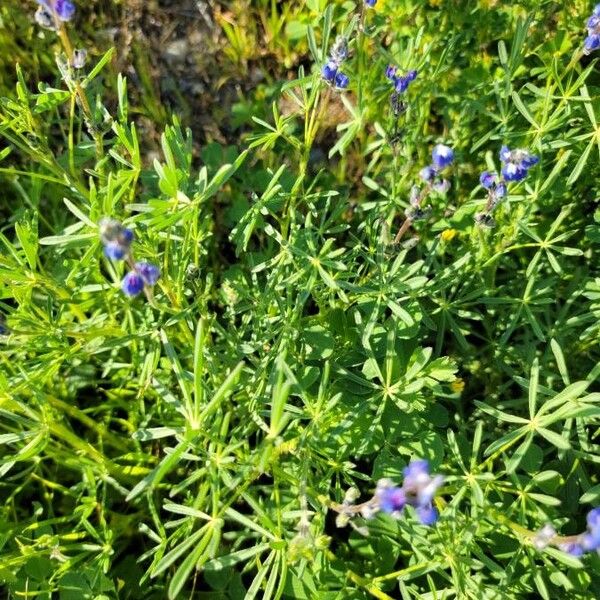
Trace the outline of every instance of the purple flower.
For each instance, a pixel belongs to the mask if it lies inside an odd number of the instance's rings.
[[[47,15],[49,11],[51,18],[54,14],[61,21],[66,22],[71,20],[75,13],[75,4],[69,0],[37,0],[40,8],[36,14],[36,18],[39,24],[38,15],[41,8]]]
[[[55,0],[54,9],[57,15],[61,21],[66,22],[71,20],[75,13],[75,5],[69,0]]]
[[[136,271],[131,271],[126,274],[122,282],[122,291],[127,295],[131,297],[138,295],[142,291],[144,287],[144,281],[140,275]]]
[[[480,182],[482,186],[486,189],[490,189],[497,183],[498,179],[497,173],[493,172],[483,171],[480,176]]]
[[[433,166],[429,165],[420,170],[419,175],[422,180],[426,182],[432,182],[434,179],[436,175],[436,170]]]
[[[139,262],[135,264],[135,270],[142,279],[144,283],[149,286],[154,286],[157,282],[160,277],[160,269],[155,265],[150,263],[144,262]]]
[[[377,1],[378,0],[365,0],[365,4],[369,7],[373,8],[376,5]]]
[[[386,480],[382,480],[378,484],[377,490],[375,495],[379,509],[388,514],[396,513],[402,510],[406,504],[406,499],[404,491],[401,487],[392,486],[391,483]]]
[[[499,198],[503,198],[506,196],[507,190],[506,186],[504,182],[499,182],[496,186],[494,191],[496,198],[501,199]]]
[[[337,72],[334,80],[336,88],[341,89],[346,89],[349,83],[349,79],[345,74],[341,72]]]
[[[573,556],[578,557],[583,555],[585,551],[581,544],[576,542],[565,543],[559,544],[559,549]]]
[[[390,80],[393,80],[395,76],[397,71],[397,67],[394,65],[388,65],[386,69],[385,74],[386,78]]]
[[[434,148],[432,152],[432,160],[434,165],[437,169],[441,170],[448,166],[453,162],[454,158],[454,151],[449,147],[442,144],[437,144]]]

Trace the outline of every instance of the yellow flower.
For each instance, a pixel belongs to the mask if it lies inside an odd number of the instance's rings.
[[[461,378],[457,378],[456,380],[451,383],[451,389],[456,393],[460,393],[464,390],[465,384],[464,380]]]
[[[452,240],[458,233],[456,229],[445,229],[441,234],[441,238],[444,242],[448,242]]]

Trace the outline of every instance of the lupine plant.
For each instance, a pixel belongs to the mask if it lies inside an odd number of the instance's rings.
[[[600,7],[586,2],[329,0],[150,3],[4,0],[0,5],[0,493],[0,588],[7,598],[76,600],[241,599],[599,599],[600,595],[600,207],[600,65]]]

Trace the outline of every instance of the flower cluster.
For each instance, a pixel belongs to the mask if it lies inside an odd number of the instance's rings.
[[[321,73],[324,80],[329,83],[334,85],[338,89],[345,89],[349,83],[349,78],[339,69],[348,56],[348,44],[347,39],[343,36],[338,36],[333,44],[328,61],[322,68]]]
[[[501,171],[502,175],[506,181],[521,181],[527,176],[529,169],[539,162],[539,158],[522,149],[511,150],[506,146],[502,146],[499,157],[502,163],[502,167]]]
[[[425,460],[415,460],[410,462],[408,466],[403,469],[404,480],[401,486],[397,486],[387,479],[382,479],[378,482],[374,496],[370,500],[358,505],[351,504],[357,494],[347,494],[343,504],[335,507],[339,514],[338,525],[344,525],[348,522],[351,515],[359,513],[365,518],[371,518],[376,514],[380,512],[390,515],[395,518],[399,518],[405,507],[410,506],[414,507],[418,518],[423,525],[433,525],[437,520],[439,515],[433,504],[433,499],[437,491],[443,483],[444,477],[440,475],[431,475],[429,471],[429,463]]]
[[[580,534],[572,536],[558,536],[556,531],[551,524],[547,524],[540,530],[536,534],[533,540],[533,544],[539,551],[550,545],[556,546],[557,548],[574,556],[580,556],[587,552],[595,551],[600,554],[600,506],[591,510],[587,516],[587,527],[586,531]]]
[[[600,3],[594,9],[592,14],[587,21],[587,28],[588,34],[584,42],[584,47],[583,52],[587,55],[599,48],[600,48]]]
[[[438,513],[433,504],[433,497],[445,479],[440,475],[431,476],[429,472],[429,463],[425,460],[412,461],[403,471],[404,477],[402,486],[394,486],[388,479],[379,480],[374,498],[376,509],[398,518],[406,505],[413,506],[421,523],[425,525],[432,525],[437,521]]]
[[[404,74],[399,74],[398,68],[394,65],[388,65],[385,72],[386,77],[394,86],[395,91],[399,93],[404,93],[412,82],[416,79],[418,73],[417,70],[411,70]]]
[[[432,151],[432,164],[425,167],[419,172],[420,178],[427,184],[423,189],[416,185],[412,187],[409,201],[410,205],[406,211],[406,217],[411,221],[423,219],[428,216],[428,211],[422,208],[422,203],[432,190],[442,194],[447,192],[450,187],[450,182],[441,176],[442,172],[451,165],[454,159],[454,151],[448,146],[441,144],[437,144]]]
[[[113,260],[126,260],[132,270],[125,275],[121,287],[124,293],[129,296],[136,296],[147,286],[151,288],[156,284],[160,276],[160,271],[157,266],[147,262],[135,262],[132,255],[131,246],[134,239],[134,234],[132,230],[123,226],[119,221],[109,218],[103,218],[99,224],[100,237],[104,248],[104,255]]]
[[[39,6],[35,14],[35,21],[42,27],[51,30],[55,30],[59,27],[61,22],[67,22],[71,20],[75,13],[75,5],[69,0],[37,0]]]
[[[476,223],[483,226],[490,227],[495,224],[492,214],[495,209],[507,194],[507,182],[517,182],[522,180],[527,176],[529,169],[539,162],[539,158],[523,149],[517,149],[511,150],[506,146],[502,146],[499,155],[502,164],[501,173],[486,171],[482,172],[480,176],[480,183],[484,189],[488,191],[488,200],[484,211],[476,214],[475,219]]]

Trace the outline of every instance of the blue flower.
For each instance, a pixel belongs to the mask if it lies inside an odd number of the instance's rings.
[[[149,286],[154,286],[157,282],[160,277],[160,269],[155,265],[151,263],[143,262],[139,262],[135,264],[135,269],[137,273],[142,279],[144,283]]]
[[[128,248],[126,248],[118,243],[114,242],[109,243],[104,245],[104,253],[107,258],[114,260],[122,260],[128,252]]]
[[[412,70],[403,75],[399,75],[398,68],[394,65],[387,65],[385,73],[386,78],[392,82],[397,93],[404,93],[412,82],[416,79],[418,73],[416,70]]]
[[[401,77],[395,77],[394,80],[395,89],[398,93],[402,93],[405,92],[408,88],[411,82],[409,81],[407,77],[405,77],[399,76]]]
[[[417,516],[422,524],[429,526],[433,525],[438,520],[439,514],[437,510],[431,505],[427,506],[419,507],[416,510]]]
[[[511,153],[510,149],[505,145],[503,145],[499,153],[499,157],[502,162],[505,162],[510,159]]]
[[[343,73],[340,71],[336,73],[334,81],[335,83],[336,88],[340,89],[344,89],[348,86],[349,82],[349,78]]]
[[[493,172],[483,171],[480,176],[480,183],[485,189],[489,189],[496,185],[498,178],[497,173]]]
[[[56,13],[60,20],[65,22],[71,20],[75,13],[75,5],[69,0],[55,0],[54,8]]]
[[[144,287],[144,281],[142,277],[136,271],[131,271],[126,274],[122,282],[121,288],[123,292],[127,295],[131,297],[138,295],[142,291]]]
[[[529,169],[539,162],[539,158],[537,156],[530,154],[527,150],[521,149],[510,150],[507,146],[502,146],[500,153],[500,158],[504,165],[501,170],[503,178],[507,181],[522,181],[527,175]]]
[[[505,183],[501,182],[496,185],[496,186],[494,191],[496,198],[502,198],[506,196],[507,190]]]
[[[527,174],[527,170],[519,165],[514,163],[506,163],[502,168],[502,175],[506,181],[520,181],[524,179]]]
[[[588,514],[586,519],[588,527],[591,529],[600,528],[600,506],[591,510]],[[600,7],[600,5],[597,6]]]
[[[570,542],[566,543],[563,543],[558,546],[562,551],[572,555],[573,556],[578,557],[583,555],[585,551],[584,547],[580,543],[574,542]]]
[[[587,21],[586,25],[588,34],[584,42],[583,53],[587,55],[600,47],[600,3],[594,9],[592,14]]]
[[[321,72],[324,79],[329,82],[332,82],[336,76],[338,68],[338,66],[334,61],[330,61],[324,65]]]
[[[600,35],[594,34],[589,35],[585,38],[584,45],[584,53],[589,54],[596,50],[600,47]]]
[[[43,18],[49,15],[52,18],[54,14],[61,21],[66,22],[71,20],[75,13],[75,4],[69,0],[36,0],[40,7],[36,13],[36,19],[41,25],[40,18],[43,14]],[[46,27],[50,29],[55,27]]]
[[[437,169],[441,170],[448,166],[453,162],[454,158],[454,151],[449,147],[442,144],[437,144],[434,148],[432,152],[432,160],[434,165]]]
[[[390,514],[400,512],[406,504],[406,499],[404,491],[401,487],[393,486],[387,480],[383,480],[378,483],[378,488],[376,492],[376,496],[379,509],[383,512]]]
[[[429,472],[429,463],[425,460],[417,460],[412,462],[403,470],[404,475],[403,488],[406,494],[407,502],[417,508],[428,509],[438,488],[443,484],[443,477],[439,475],[432,477]]]
[[[375,6],[377,2],[377,0],[365,0],[365,4],[371,8]]]
[[[397,71],[397,67],[394,65],[388,65],[385,72],[385,75],[387,79],[392,80],[394,79]]]
[[[420,170],[419,175],[422,180],[426,182],[432,182],[437,174],[436,170],[433,166],[429,165]]]

